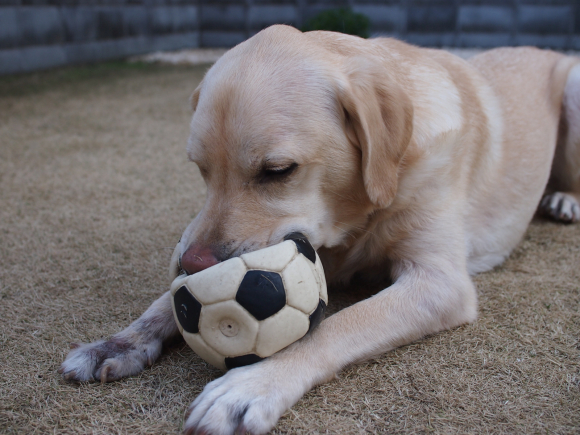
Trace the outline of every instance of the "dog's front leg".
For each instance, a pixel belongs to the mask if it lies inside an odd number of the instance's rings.
[[[160,355],[163,343],[169,339],[179,334],[172,310],[170,291],[156,300],[144,314],[127,328],[121,332],[112,336],[109,340],[85,344],[71,344],[71,350],[62,364],[59,371],[66,380],[81,381],[100,380],[104,382],[112,381],[139,373],[147,365],[151,365]]]
[[[259,434],[267,432],[274,426],[282,414],[315,385],[328,381],[347,365],[364,360],[418,339],[426,335],[475,320],[476,314],[476,297],[474,288],[466,272],[456,272],[453,264],[434,269],[410,263],[399,263],[400,275],[393,285],[371,298],[354,305],[328,318],[310,335],[275,355],[255,365],[234,369],[207,385],[190,407],[190,415],[185,424],[185,433],[222,434],[245,433]]]

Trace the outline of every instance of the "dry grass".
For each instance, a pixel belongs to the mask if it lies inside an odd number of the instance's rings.
[[[110,64],[94,68],[79,68],[0,80],[0,368],[0,433],[176,433],[182,424],[184,410],[207,382],[218,375],[183,345],[173,347],[142,375],[107,385],[74,385],[63,382],[56,372],[71,340],[91,341],[112,334],[132,322],[167,286],[166,269],[172,249],[182,229],[201,206],[205,190],[196,169],[187,162],[184,150],[190,114],[187,101],[205,68]],[[522,243],[503,267],[477,277],[481,306],[478,323],[428,338],[373,361],[345,370],[335,381],[315,389],[283,416],[275,433],[578,433],[580,429],[580,225],[566,226],[536,220]],[[332,311],[370,293],[361,290],[356,297],[340,289],[330,293]]]

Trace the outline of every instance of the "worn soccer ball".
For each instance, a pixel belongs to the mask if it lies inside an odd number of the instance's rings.
[[[214,366],[224,370],[255,363],[277,352],[303,337],[322,321],[328,301],[324,273],[319,256],[305,237],[294,232],[282,243],[230,259],[192,275],[181,274],[175,278],[171,286],[174,315],[180,331],[188,345],[203,359]],[[175,254],[172,263],[177,262]]]

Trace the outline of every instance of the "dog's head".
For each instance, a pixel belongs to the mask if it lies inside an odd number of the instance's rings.
[[[192,97],[193,115],[187,155],[199,168],[207,185],[207,197],[204,207],[185,231],[181,241],[182,265],[186,272],[194,273],[219,261],[281,242],[285,235],[296,231],[305,234],[315,248],[324,247],[330,248],[347,244],[364,228],[370,214],[375,210],[388,207],[396,194],[399,166],[412,133],[412,107],[408,97],[371,59],[360,65],[350,66],[348,56],[332,50],[314,37],[285,26],[275,26],[264,31],[225,54],[210,70]],[[353,37],[348,42],[363,43]]]

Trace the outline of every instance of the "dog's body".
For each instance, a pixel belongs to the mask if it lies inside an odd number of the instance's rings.
[[[476,320],[476,292],[468,275],[487,270],[502,262],[521,238],[550,180],[541,208],[553,217],[567,222],[580,220],[580,61],[560,54],[529,48],[491,50],[467,62],[442,51],[418,48],[390,39],[367,40],[326,32],[301,33],[286,26],[273,26],[230,51],[212,67],[192,98],[195,111],[187,154],[198,164],[209,189],[206,204],[180,240],[181,268],[191,274],[227,258],[280,242],[288,232],[303,232],[320,253],[329,282],[346,281],[356,272],[388,274],[394,283],[387,289],[328,318],[309,336],[257,365],[235,369],[208,385],[194,403],[185,429],[192,433],[232,433],[237,429],[259,434],[271,429],[283,412],[313,386],[332,378],[342,368],[433,333]],[[66,379],[107,381],[134,374],[158,358],[162,342],[178,334],[167,292],[136,323],[107,341],[74,347],[60,369]]]

